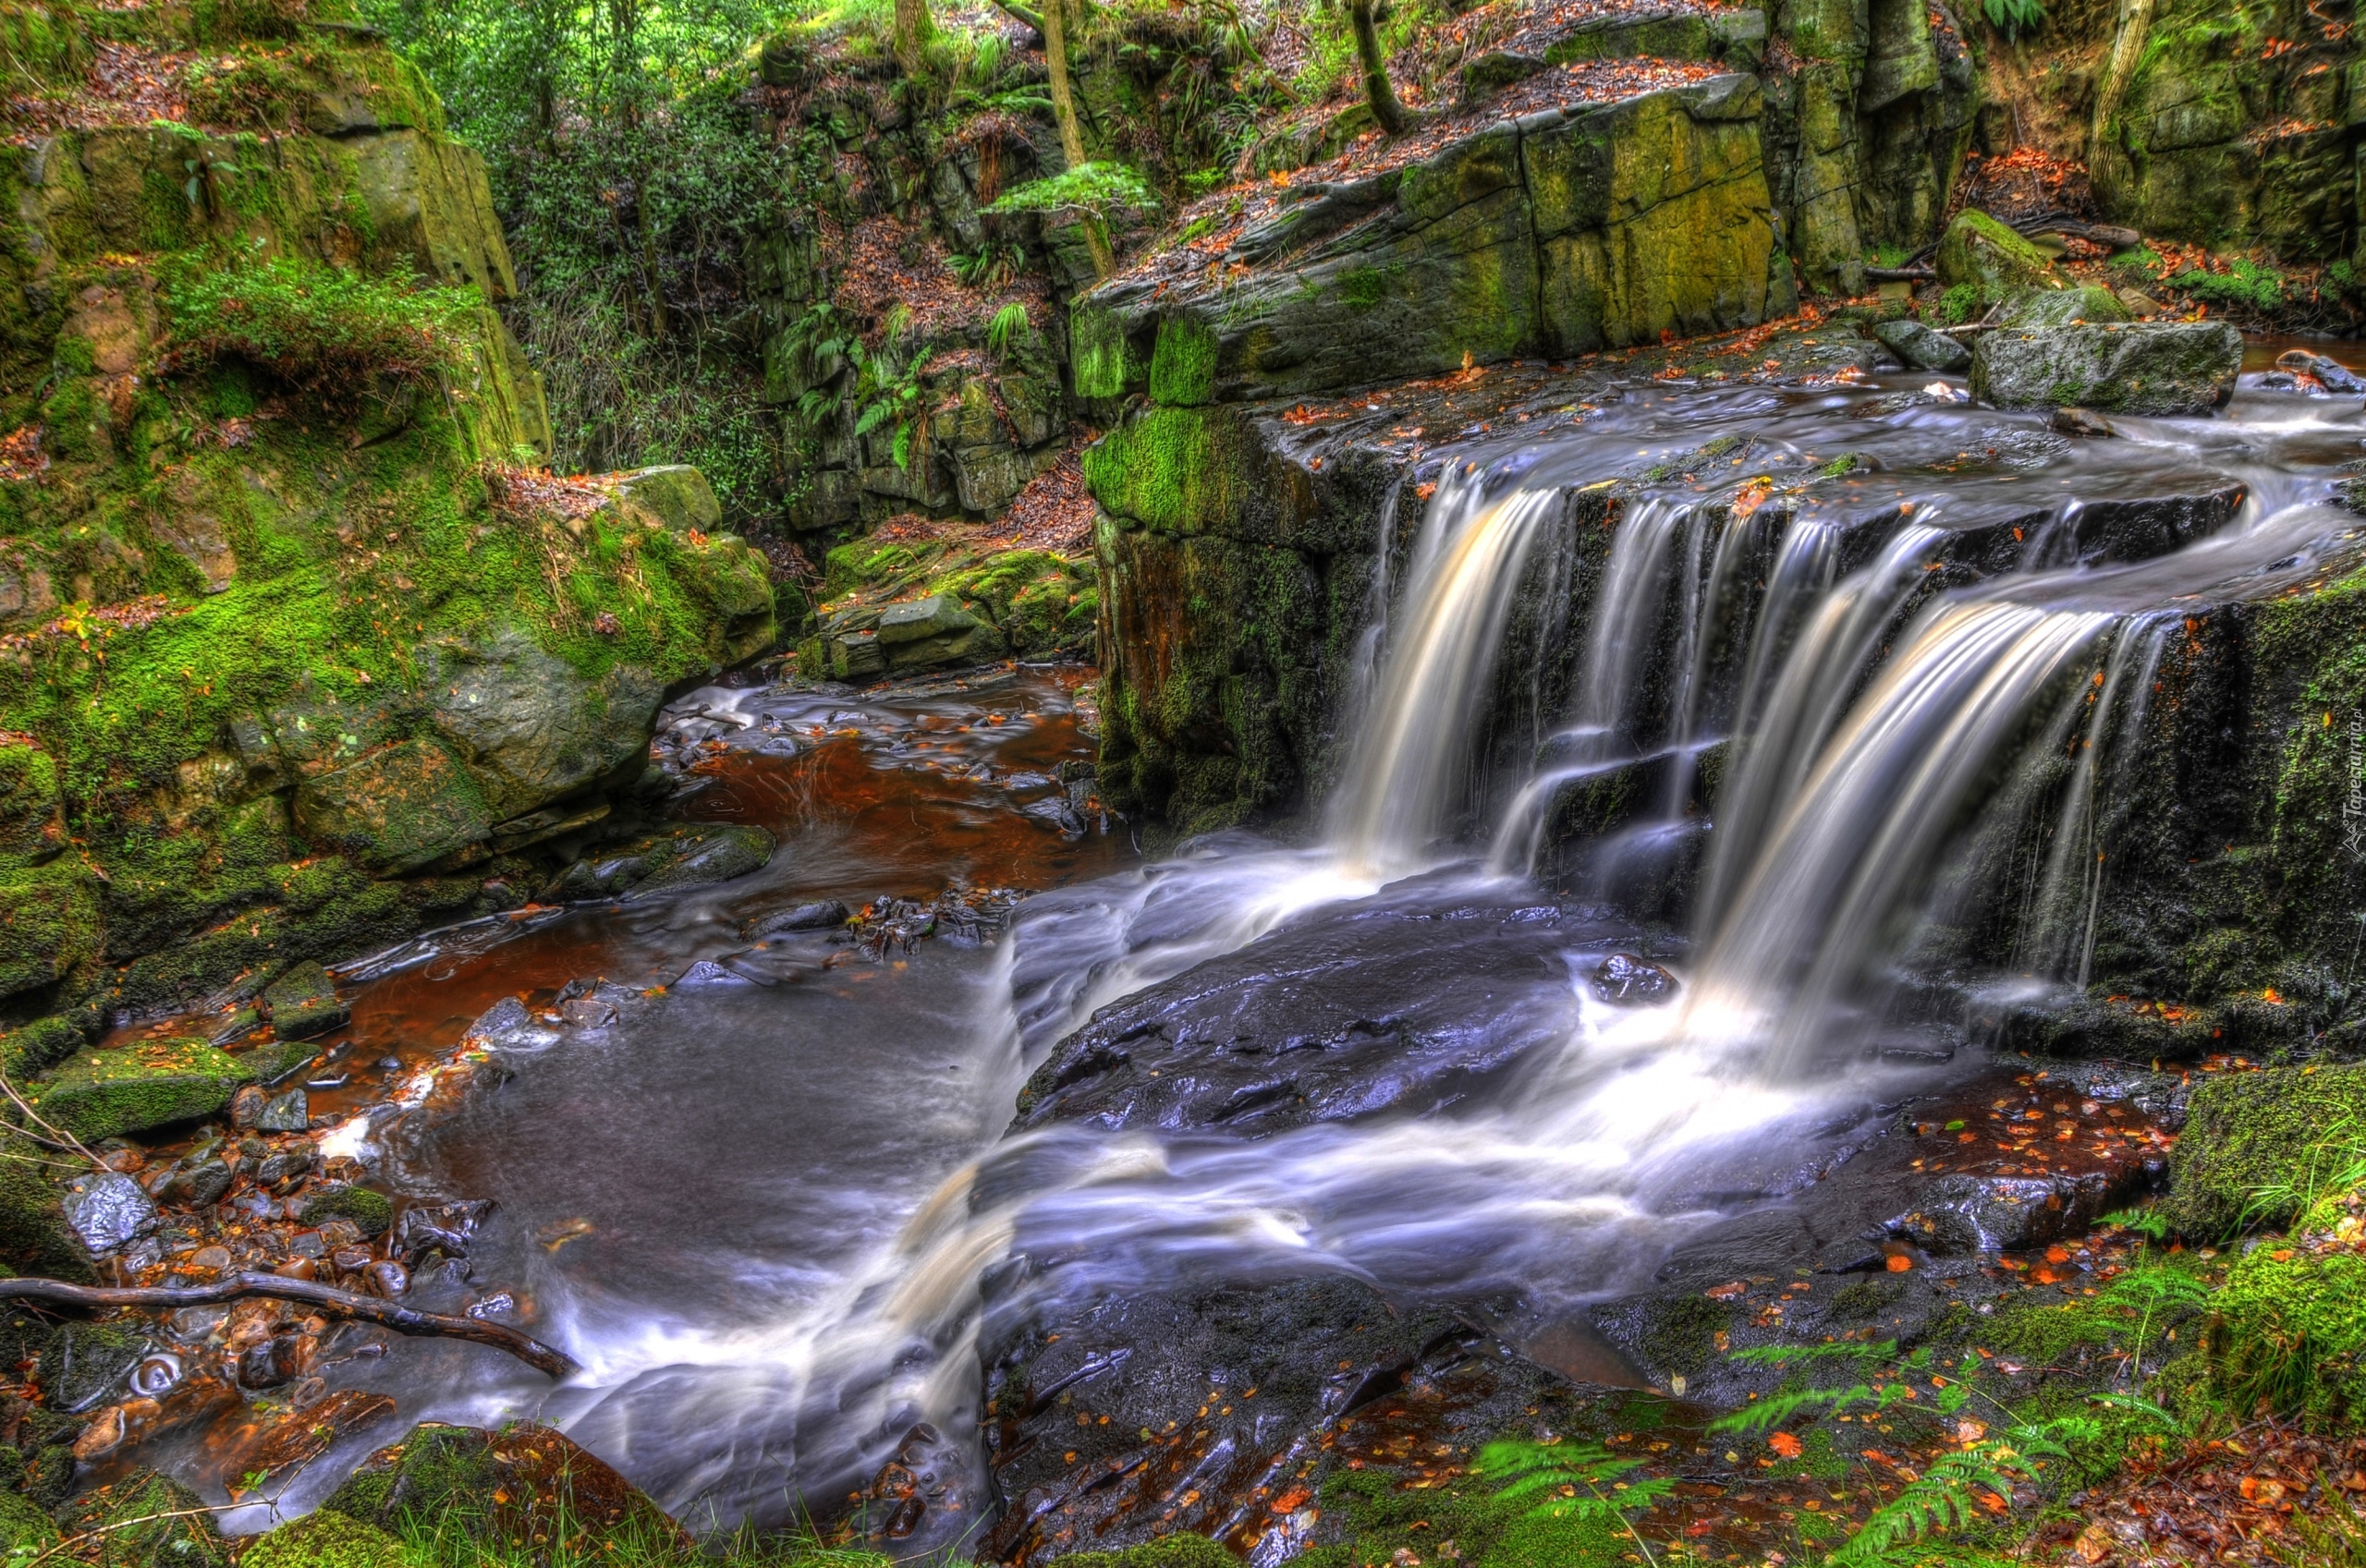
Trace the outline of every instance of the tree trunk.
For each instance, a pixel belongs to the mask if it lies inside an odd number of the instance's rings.
[[[1081,168],[1086,161],[1067,67],[1065,14],[1067,0],[1045,0],[1043,14],[1051,95],[1066,164],[1070,169]],[[1096,276],[1105,278],[1115,271],[1115,262],[1103,217],[1096,212],[1087,211],[1081,225]]]
[[[1394,137],[1404,130],[1408,118],[1392,88],[1376,33],[1373,18],[1374,0],[1348,0],[1350,18],[1362,70],[1366,97],[1376,121],[1384,132]]]
[[[895,51],[899,65],[907,78],[918,77],[921,70],[923,47],[934,37],[934,27],[927,0],[895,0]]]
[[[1043,13],[1050,81],[1050,91],[1065,161],[1069,168],[1080,167],[1086,161],[1068,75],[1066,42],[1065,0],[1047,0]]]

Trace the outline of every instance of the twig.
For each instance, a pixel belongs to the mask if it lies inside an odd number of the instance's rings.
[[[61,1551],[83,1542],[150,1523],[229,1512],[245,1504],[230,1503],[177,1510],[111,1522],[57,1541],[23,1564],[21,1568],[36,1568]]]
[[[172,1309],[259,1296],[296,1301],[377,1324],[410,1336],[459,1338],[500,1349],[557,1380],[581,1369],[572,1358],[514,1328],[482,1319],[423,1312],[320,1283],[246,1271],[202,1286],[124,1288],[80,1286],[55,1280],[32,1278],[0,1281],[0,1300],[20,1300],[97,1308]]]
[[[91,1163],[95,1170],[110,1169],[73,1135],[43,1118],[29,1101],[24,1099],[4,1073],[0,1073],[0,1088],[29,1120],[50,1132],[67,1147]],[[35,1141],[48,1144],[48,1140],[35,1138]]]

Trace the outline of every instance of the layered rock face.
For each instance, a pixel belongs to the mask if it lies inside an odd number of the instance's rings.
[[[544,879],[533,857],[630,824],[656,707],[666,687],[764,651],[774,640],[773,590],[762,558],[721,529],[713,492],[695,471],[662,470],[557,488],[523,471],[549,444],[542,390],[493,309],[515,286],[478,156],[447,138],[433,94],[391,51],[311,18],[287,35],[132,32],[115,14],[57,12],[46,52],[17,60],[57,96],[28,95],[29,132],[0,161],[10,216],[0,319],[0,1027],[55,1013],[73,1024],[10,1037],[16,1057],[52,1058],[110,1011],[189,999],[236,975],[256,990],[296,959],[345,956],[449,917],[522,901]],[[165,119],[152,103],[89,105],[91,62],[105,50],[175,89]],[[415,310],[424,324],[380,333],[421,355],[310,372],[287,357],[360,336]],[[262,97],[269,134],[215,128],[223,81]],[[207,72],[192,76],[154,49],[204,47]],[[193,279],[220,293],[201,322]]]
[[[1228,202],[1216,230],[1094,290],[1079,308],[1109,318],[1079,326],[1078,339],[1102,350],[1079,369],[1080,389],[1107,395],[1142,386],[1165,405],[1306,395],[1518,356],[1573,354],[1745,326],[1790,310],[1794,295],[1760,152],[1758,79],[1735,73],[1605,104],[1577,98],[1534,103],[1518,88],[1499,104],[1425,129],[1368,167],[1350,156],[1332,177],[1292,185],[1276,199]]]

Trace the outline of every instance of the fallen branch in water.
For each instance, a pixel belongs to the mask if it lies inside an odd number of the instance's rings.
[[[305,1303],[329,1313],[372,1322],[409,1336],[459,1338],[502,1350],[557,1380],[580,1370],[574,1359],[514,1328],[482,1319],[417,1311],[377,1298],[314,1282],[248,1271],[199,1286],[137,1288],[90,1287],[43,1278],[0,1279],[0,1299],[87,1307],[163,1310],[217,1304],[257,1295]]]

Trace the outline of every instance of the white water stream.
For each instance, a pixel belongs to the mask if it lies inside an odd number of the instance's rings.
[[[994,959],[949,976],[910,1021],[968,1070],[957,1095],[930,1090],[948,1130],[904,1179],[867,1189],[851,1241],[814,1276],[750,1246],[744,1311],[665,1314],[558,1274],[529,1250],[553,1328],[591,1370],[555,1395],[501,1380],[446,1392],[435,1413],[481,1421],[537,1405],[695,1523],[779,1520],[803,1502],[831,1503],[919,1420],[961,1435],[977,1421],[980,1280],[1014,1257],[1033,1260],[1019,1293],[1041,1308],[1105,1290],[1296,1270],[1342,1270],[1395,1292],[1450,1298],[1509,1288],[1539,1324],[1642,1280],[1691,1229],[1787,1191],[1816,1132],[1928,1070],[1878,1059],[1891,967],[1949,887],[1949,856],[1988,812],[2027,808],[2026,765],[2076,748],[2023,956],[2073,980],[2089,961],[2112,751],[2160,653],[2154,624],[2196,601],[2304,579],[2349,522],[2320,504],[2333,450],[2356,450],[2357,419],[2298,399],[2250,399],[2220,421],[2129,421],[2121,441],[2078,452],[1985,410],[1912,404],[1834,435],[1879,389],[1771,400],[1763,395],[1640,395],[1551,444],[1457,460],[1440,479],[1385,623],[1324,843],[1303,850],[1217,840],[1160,865],[1034,899]],[[1647,939],[1640,930],[1570,922],[1564,982],[1543,1003],[1553,1041],[1447,1113],[1321,1122],[1254,1139],[1083,1124],[996,1136],[1024,1076],[1096,1010],[1212,962],[1248,962],[1278,934],[1407,920],[1563,921],[1565,911],[1528,881],[1563,788],[1665,754],[1683,764],[1643,827],[1681,827],[1694,766],[1726,747],[1681,991],[1664,1006],[1611,1008],[1585,982],[1601,955]],[[1545,550],[1569,546],[1574,495],[1723,431],[1760,443],[1750,466],[1802,480],[1826,442],[1889,449],[1894,475],[1750,521],[1729,517],[1717,492],[1666,491],[1627,503],[1584,601],[1565,607],[1587,626],[1556,738],[1479,814],[1498,823],[1489,844],[1452,840],[1471,807],[1520,593]],[[2075,504],[2178,467],[2250,487],[2242,513],[2214,538],[2150,561],[2097,565],[2042,530],[2023,565],[1933,597],[1922,590],[1955,530],[2037,496],[2075,533]],[[1926,467],[1977,445],[2007,453],[1982,480]]]

